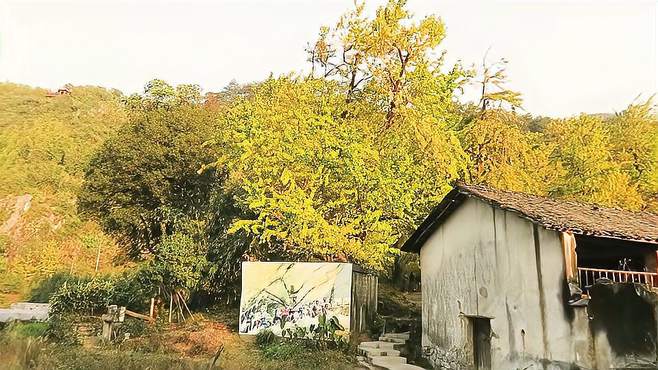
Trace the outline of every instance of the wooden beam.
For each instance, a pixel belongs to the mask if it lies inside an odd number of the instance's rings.
[[[141,319],[146,321],[153,322],[155,321],[155,319],[146,315],[140,314],[126,309],[125,312],[126,315],[131,317]]]
[[[565,263],[565,270],[567,281],[572,282],[578,281],[578,272],[576,248],[576,241],[573,233],[569,232],[562,232],[560,235],[560,239],[562,243],[564,259]]]

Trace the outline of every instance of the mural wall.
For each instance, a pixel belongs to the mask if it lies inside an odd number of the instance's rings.
[[[323,313],[328,318],[337,317],[341,325],[349,330],[352,269],[352,265],[347,263],[312,263],[290,262],[242,262],[242,289],[239,331],[244,334],[256,334],[261,330],[268,328],[278,335],[286,328],[305,327],[318,323],[318,317]]]

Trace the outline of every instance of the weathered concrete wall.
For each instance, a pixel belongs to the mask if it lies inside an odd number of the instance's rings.
[[[656,347],[658,332],[658,327],[656,323],[656,309],[658,305],[658,296],[641,284],[602,282],[594,285],[590,290],[591,300],[587,308],[590,329],[599,337],[599,342],[603,342],[609,350],[608,361],[616,368],[635,368],[657,369],[656,362],[657,358]]]
[[[46,303],[19,302],[11,304],[10,308],[4,309],[5,308],[0,309],[0,322],[23,321],[46,321],[49,315],[50,305]]]
[[[469,315],[491,318],[492,338],[490,343],[493,369],[606,369],[618,364],[603,331],[591,330],[586,307],[576,308],[567,305],[568,291],[564,270],[564,258],[558,232],[543,229],[511,212],[507,212],[475,199],[468,199],[438,228],[421,249],[422,290],[423,298],[423,331],[422,344],[430,361],[438,368],[472,368],[473,362]]]

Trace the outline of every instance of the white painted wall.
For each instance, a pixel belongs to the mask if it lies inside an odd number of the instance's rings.
[[[468,343],[469,331],[467,316],[482,316],[491,318],[492,333],[492,364],[494,369],[535,369],[566,368],[573,363],[585,368],[609,368],[607,338],[597,338],[595,347],[588,327],[586,308],[571,308],[564,303],[563,290],[565,286],[564,260],[558,232],[536,227],[538,246],[536,249],[532,223],[515,213],[502,210],[475,198],[469,198],[434,232],[421,249],[422,292],[423,296],[422,343],[435,365],[453,368],[467,367],[472,360],[472,346]]]

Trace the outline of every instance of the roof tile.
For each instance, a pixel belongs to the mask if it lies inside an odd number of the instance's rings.
[[[481,185],[469,185],[462,183],[457,183],[456,188],[460,193],[485,200],[500,208],[513,211],[548,229],[569,231],[579,234],[658,243],[658,215],[647,212],[634,212],[617,208],[611,208],[568,200],[550,198],[523,193],[500,190]]]

